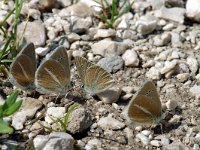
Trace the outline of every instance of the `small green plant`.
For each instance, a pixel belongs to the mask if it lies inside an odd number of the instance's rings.
[[[99,17],[100,17],[101,21],[105,23],[106,23],[109,28],[113,28],[113,24],[114,24],[116,20],[124,14],[130,11],[131,8],[133,4],[133,2],[128,5],[129,6],[126,6],[129,1],[130,0],[124,0],[122,4],[120,6],[120,0],[112,0],[112,4],[110,6],[110,3],[106,0],[92,0],[95,2],[99,4],[102,9],[102,12]]]
[[[18,52],[19,49],[22,42],[22,38],[18,38],[17,34],[17,30],[19,21],[20,14],[24,1],[25,0],[16,0],[15,3],[15,7],[7,14],[2,22],[0,22],[0,35],[3,35],[3,37],[5,40],[3,41],[4,43],[0,50],[0,72],[6,74],[6,70],[7,64],[8,63],[12,62],[12,58],[15,57]],[[12,17],[13,13],[14,15],[14,21],[13,25],[8,28],[6,28],[6,23],[9,18]],[[10,60],[9,57],[9,56],[11,56]]]
[[[17,100],[18,95],[18,91],[14,91],[5,101],[3,105],[0,105],[0,133],[13,133],[13,128],[11,128],[7,122],[2,118],[7,117],[13,114],[17,111],[18,111],[22,104],[22,100]]]
[[[56,129],[54,129],[50,127],[48,127],[40,123],[38,124],[42,125],[40,126],[46,129],[50,132],[54,131],[58,131],[67,132],[67,126],[69,119],[70,114],[76,109],[77,109],[79,105],[76,103],[75,103],[71,106],[70,106],[67,112],[63,118],[56,118],[50,117],[53,122],[54,123],[58,125],[56,126],[60,128]]]

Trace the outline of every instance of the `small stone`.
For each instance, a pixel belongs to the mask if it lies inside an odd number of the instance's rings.
[[[196,99],[200,98],[200,91],[199,93],[200,89],[200,86],[194,85],[194,86],[189,89],[191,90],[189,90],[192,95],[195,96]]]
[[[134,94],[129,93],[124,95],[121,97],[121,99],[126,101],[127,100],[131,99],[133,95]]]
[[[173,24],[175,23],[169,23],[163,27],[164,32],[165,31],[169,31],[173,29],[175,25]]]
[[[166,106],[168,110],[175,110],[175,109],[178,105],[176,100],[169,100],[166,102]]]
[[[79,56],[80,57],[84,57],[86,54],[86,52],[82,50],[73,50],[72,52],[72,56],[75,57]]]
[[[151,145],[156,147],[160,147],[161,145],[160,141],[156,140],[154,140],[150,141],[150,143]]]
[[[95,40],[96,39],[101,38],[111,37],[114,37],[116,33],[116,31],[112,29],[98,29],[97,33],[94,35]]]
[[[188,64],[192,74],[195,75],[198,69],[198,62],[195,57],[191,56],[187,58],[187,64]]]
[[[47,47],[41,48],[43,47],[39,47],[35,49],[36,54],[40,56],[44,56],[48,53],[50,49]]]
[[[197,0],[188,0],[186,3],[186,13],[187,17],[195,21],[200,22],[200,2]]]
[[[162,35],[158,35],[153,38],[153,44],[156,46],[164,46],[168,44],[171,40],[171,34],[166,32],[165,31]]]
[[[167,137],[162,137],[161,140],[161,144],[164,145],[169,145],[170,143],[170,139]]]
[[[106,71],[110,73],[111,72],[113,72],[114,73],[122,68],[124,63],[122,58],[119,56],[114,56],[112,57],[106,57],[101,59],[97,64],[98,65],[105,69]]]
[[[147,0],[147,2],[151,5],[154,10],[162,8],[164,6],[165,2],[164,0],[156,0],[158,1],[151,0]]]
[[[33,144],[35,149],[43,149],[43,148],[48,141],[48,136],[41,135],[37,135],[33,140]]]
[[[67,38],[68,38],[69,43],[72,43],[76,41],[80,40],[80,36],[78,34],[74,33],[70,33]]]
[[[112,129],[113,130],[117,130],[121,129],[125,127],[125,124],[124,123],[117,120],[117,119],[111,117],[113,116],[109,115],[106,117],[102,118],[97,122],[98,126],[104,130]]]
[[[184,22],[185,9],[183,8],[178,7],[168,8],[162,7],[162,8],[156,11],[155,14],[156,17],[168,20],[170,20],[183,24]]]
[[[141,133],[138,133],[136,136],[136,138],[140,140],[144,145],[148,145],[149,144],[149,140],[148,137]]]
[[[122,92],[123,91],[126,93],[133,93],[135,90],[134,86],[123,86],[122,88]]]
[[[144,130],[140,132],[146,136],[149,136],[151,133],[152,132],[148,130]]]
[[[161,69],[161,74],[164,74],[170,71],[175,68],[175,67],[177,64],[177,60],[174,60],[170,62],[168,61],[166,61],[165,64],[164,68]]]
[[[177,115],[174,115],[173,118],[172,118],[168,121],[171,123],[178,123],[180,121],[181,117],[182,116]]]
[[[120,23],[118,24],[117,29],[127,29],[129,26],[128,20],[127,22],[126,19],[122,19]]]
[[[174,141],[174,142],[168,145],[163,145],[163,150],[190,150],[190,148],[182,143],[183,142],[178,141]]]
[[[87,144],[91,145],[95,147],[97,149],[101,148],[102,144],[100,140],[96,139],[93,139],[89,140]]]
[[[183,82],[187,81],[190,75],[188,74],[190,73],[181,73],[183,74],[179,74],[175,77],[179,80],[177,81]]]
[[[49,107],[47,110],[47,115],[59,118],[64,117],[65,111],[66,113],[66,108],[64,107]]]
[[[20,130],[23,129],[23,126],[27,119],[33,117],[37,111],[37,110],[41,108],[43,104],[39,101],[35,99],[31,98],[28,97],[23,100],[23,103],[19,111],[18,111],[13,115],[12,120],[12,125],[16,130]]]
[[[148,79],[159,80],[161,77],[160,69],[155,67],[151,67],[147,73],[146,72],[146,77],[150,78]]]
[[[26,41],[34,43],[34,44],[36,47],[40,46],[44,46],[46,41],[46,37],[45,28],[43,24],[38,22],[22,22],[22,23],[18,25],[18,35],[20,38],[24,32],[24,35],[23,37],[27,40]],[[26,28],[25,33],[24,31],[25,27]]]
[[[91,47],[94,54],[100,55],[104,57],[107,57],[118,56],[124,53],[125,51],[128,47],[128,45],[120,42],[111,41],[106,39],[102,40],[92,45]]]
[[[124,54],[122,56],[123,61],[124,59],[125,65],[125,66],[134,67],[138,66],[139,64],[139,59],[137,53],[133,50],[126,50]]]
[[[114,103],[118,101],[121,94],[121,88],[117,86],[114,86],[102,92],[97,94],[97,95],[99,98],[101,100],[105,103],[109,104]]]
[[[140,132],[141,130],[142,132],[142,126],[137,126],[136,125],[135,130]]]
[[[180,35],[178,33],[172,32],[171,35],[171,39],[172,47],[176,48],[179,47],[180,47],[184,44],[181,42]]]
[[[78,108],[76,109],[72,112],[71,113],[69,117],[69,121],[67,126],[67,130],[72,133],[73,133],[73,134],[82,132],[87,129],[89,128],[92,123],[92,121],[90,113],[83,108]]]
[[[136,22],[137,30],[137,31],[143,35],[148,34],[152,32],[156,29],[157,23],[157,18],[151,15],[147,14],[146,16],[139,17],[141,18]]]

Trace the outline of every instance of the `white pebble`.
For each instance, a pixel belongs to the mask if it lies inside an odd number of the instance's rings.
[[[150,144],[153,146],[160,147],[161,145],[160,141],[156,140],[152,140],[151,142],[150,140]]]
[[[147,130],[143,130],[141,133],[147,136],[149,136],[151,133],[151,131]]]
[[[141,133],[139,133],[136,135],[136,139],[137,137],[144,145],[148,145],[149,144],[149,140],[148,137]]]
[[[178,105],[176,100],[169,100],[166,102],[166,106],[168,110],[174,110]]]

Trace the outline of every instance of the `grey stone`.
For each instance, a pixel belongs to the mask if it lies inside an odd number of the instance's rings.
[[[44,46],[46,41],[46,36],[45,29],[43,24],[38,22],[23,22],[18,25],[18,36],[21,37],[25,29],[24,37],[26,40],[26,41],[34,43],[34,44],[36,47],[40,46]]]
[[[144,145],[148,145],[149,144],[149,140],[148,137],[141,133],[139,133],[136,135],[136,139],[137,137]]]
[[[196,99],[200,98],[200,91],[199,93],[200,89],[200,86],[194,85],[194,86],[189,89],[191,90],[189,90],[192,95],[196,97]]]
[[[113,72],[113,73],[119,70],[123,67],[123,63],[124,63],[122,58],[119,56],[115,56],[113,57],[106,57],[101,59],[97,64],[98,65],[105,69],[107,72]]]
[[[175,7],[171,8],[167,8],[163,7],[161,9],[156,11],[155,14],[156,17],[163,19],[165,19],[177,22],[181,24],[185,23],[184,22],[185,9],[183,8]]]
[[[158,35],[153,38],[153,44],[156,46],[163,46],[168,44],[171,40],[171,34],[166,32],[161,35]]]
[[[95,40],[96,39],[100,38],[113,37],[115,36],[116,32],[114,29],[98,29],[97,33],[94,35]]]
[[[157,23],[157,18],[149,14],[148,15],[140,17],[140,19],[136,22],[137,30],[137,31],[143,35],[148,34],[152,32],[156,29]]]
[[[151,6],[154,8],[152,9],[159,9],[164,6],[164,2],[166,1],[162,0],[155,0],[157,1],[153,0],[147,0],[148,3],[152,5]]]
[[[83,108],[79,108],[75,110],[70,114],[69,121],[67,126],[67,130],[72,133],[73,133],[73,134],[82,132],[88,128],[89,128],[92,123],[91,117],[90,113]]]
[[[172,47],[177,48],[177,47],[181,47],[183,44],[180,38],[180,35],[178,33],[172,32],[171,33],[171,39]]]
[[[110,115],[109,115],[106,117],[102,118],[97,122],[98,126],[102,128],[104,130],[112,129],[113,130],[117,130],[121,129],[125,127],[125,124],[122,122],[121,122],[118,120],[114,118]]]
[[[41,108],[43,104],[39,101],[37,99],[29,98],[25,98],[23,101],[23,102],[22,106],[18,112],[16,112],[12,118],[12,125],[16,130],[20,130],[23,129],[23,125],[26,121],[29,118],[33,117],[37,111],[37,110]]]
[[[108,40],[104,39],[106,40],[102,40],[96,43],[91,46],[93,53],[96,54],[100,55],[104,57],[107,57],[118,56],[124,53],[125,51],[128,47],[128,45],[120,42],[117,42]]]
[[[197,59],[193,56],[189,56],[187,59],[187,64],[189,65],[189,69],[190,69],[192,74],[195,75],[198,69],[198,65],[199,67]]]
[[[186,5],[186,13],[187,17],[194,20],[195,21],[200,22],[200,1],[198,0],[187,0]]]
[[[47,47],[43,47],[45,48],[39,47],[35,49],[36,54],[40,56],[44,56],[51,50]]]
[[[139,59],[137,53],[133,50],[126,50],[124,54],[122,56],[123,61],[124,59],[125,65],[125,66],[134,67],[138,66],[139,64]]]

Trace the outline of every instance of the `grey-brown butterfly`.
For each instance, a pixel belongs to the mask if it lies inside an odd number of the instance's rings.
[[[123,113],[127,118],[130,121],[138,123],[148,123],[152,124],[155,123],[159,123],[162,119],[162,110],[160,98],[155,86],[152,81],[146,81],[144,84],[136,94],[135,97],[133,97],[128,106],[124,111]]]
[[[84,85],[84,89],[88,95],[92,96],[103,91],[104,91],[113,85],[114,81],[114,80],[112,77],[112,75],[102,68],[101,67],[94,64],[90,62],[86,59],[82,57],[75,57],[75,62],[77,69],[79,75],[81,80]]]
[[[13,61],[11,65],[10,66],[10,70],[9,79],[12,84],[17,87],[22,89],[23,90],[33,90],[35,87],[34,82],[35,80],[36,64],[35,48],[33,44],[34,43],[27,43],[22,49]]]
[[[62,46],[60,46],[54,50],[51,54],[47,55],[38,68],[36,72],[35,77],[36,90],[40,93],[54,95],[52,94],[66,95],[67,91],[69,90],[71,86],[70,75],[70,67],[69,62],[68,55],[64,47]]]

